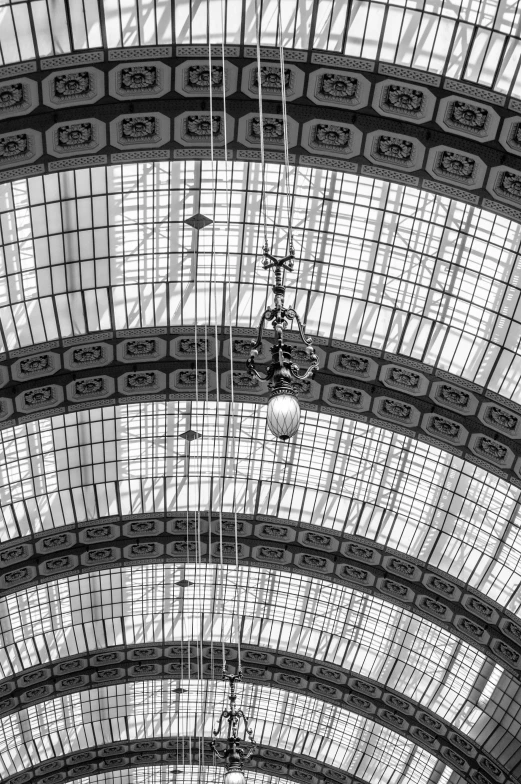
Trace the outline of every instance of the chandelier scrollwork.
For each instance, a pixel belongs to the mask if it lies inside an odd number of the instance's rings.
[[[284,301],[285,296],[284,271],[292,271],[294,267],[294,250],[291,245],[289,255],[280,259],[270,254],[265,246],[263,250],[263,268],[274,270],[275,281],[272,289],[274,296],[274,305],[266,310],[262,316],[258,328],[257,338],[253,341],[247,365],[248,373],[267,383],[271,392],[268,404],[268,425],[272,433],[284,442],[297,433],[300,419],[300,409],[297,399],[298,394],[294,380],[301,381],[313,376],[319,368],[319,361],[312,344],[312,339],[305,336],[305,326],[294,308],[285,306]],[[309,358],[310,364],[302,373],[298,364],[293,361],[291,345],[285,342],[284,332],[288,327],[288,322],[295,322]],[[271,322],[274,329],[276,342],[271,348],[272,361],[263,374],[256,369],[255,361],[262,343],[265,322]]]

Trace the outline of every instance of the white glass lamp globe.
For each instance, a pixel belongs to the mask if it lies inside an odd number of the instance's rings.
[[[224,784],[245,784],[245,777],[243,772],[239,769],[231,769],[225,773],[224,778]]]
[[[298,430],[300,419],[300,408],[296,397],[292,394],[283,393],[272,396],[269,400],[267,414],[267,424],[272,434],[284,442],[295,435]]]

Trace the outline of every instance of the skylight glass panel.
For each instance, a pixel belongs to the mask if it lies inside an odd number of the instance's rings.
[[[289,451],[265,432],[265,407],[252,404],[236,404],[231,419],[229,404],[174,402],[144,403],[98,409],[38,420],[0,431],[0,502],[2,541],[63,525],[117,515],[203,510],[263,514],[363,536],[414,556],[464,581],[518,613],[521,602],[517,589],[521,555],[521,535],[516,520],[520,491],[502,479],[433,446],[382,428],[322,413],[303,411],[300,429]],[[191,445],[179,436],[191,428],[204,436]],[[235,433],[234,460],[227,436]]]
[[[159,737],[196,736],[210,737],[216,721],[225,704],[226,686],[220,682],[151,680],[140,683],[109,686],[69,695],[27,709],[23,714],[14,714],[1,720],[0,727],[2,776],[27,768],[26,759],[34,763],[92,746],[94,737],[98,743]],[[343,709],[323,703],[318,699],[269,687],[244,684],[240,691],[241,706],[247,715],[254,715],[255,739],[260,743],[311,756],[320,761],[349,772],[355,771],[369,782],[390,784],[396,780],[396,772],[401,773],[403,784],[427,782],[436,764],[436,759],[401,736],[381,725]],[[186,690],[181,695],[175,692],[178,687]]]
[[[346,587],[305,576],[257,568],[189,564],[185,566],[164,565],[111,569],[100,573],[75,576],[18,592],[0,600],[1,647],[0,651],[1,677],[8,677],[22,669],[69,656],[88,653],[113,645],[192,640],[208,643],[237,642],[233,613],[237,607],[241,617],[241,643],[322,660],[382,683],[452,721],[471,704],[474,685],[487,660],[482,653],[440,627],[392,604]],[[184,588],[175,584],[183,579],[194,584]]]
[[[230,301],[235,326],[255,327],[271,296],[268,274],[259,267],[258,254],[263,241],[258,216],[260,185],[258,164],[229,163],[227,181],[223,166],[206,162],[165,162],[66,172],[0,185],[0,321],[7,350],[91,331],[216,323],[228,319]],[[297,256],[296,272],[287,275],[287,297],[305,317],[309,332],[405,355],[476,382],[514,400],[521,401],[520,290],[520,226],[498,216],[433,194],[343,173],[301,168],[292,173],[294,233]],[[266,176],[270,242],[275,252],[284,252],[287,239],[286,203],[280,192],[282,179],[279,165],[266,165]],[[197,234],[184,221],[199,210],[215,221]]]

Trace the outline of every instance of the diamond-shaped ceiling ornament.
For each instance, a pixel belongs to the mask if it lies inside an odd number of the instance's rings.
[[[203,436],[199,433],[195,431],[190,429],[179,436],[179,437],[191,442],[197,439],[202,437]]]
[[[211,219],[200,213],[197,213],[190,218],[184,221],[194,229],[199,230],[213,223]]]
[[[192,582],[188,580],[184,579],[174,583],[178,586],[184,588],[193,585],[193,582]]]

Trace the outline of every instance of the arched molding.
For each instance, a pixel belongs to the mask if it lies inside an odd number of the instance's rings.
[[[292,163],[349,172],[417,187],[496,212],[517,221],[521,220],[521,199],[517,196],[521,146],[517,141],[521,101],[513,100],[508,103],[502,94],[476,86],[411,69],[317,50],[299,52],[285,62],[300,87],[287,105],[291,128]],[[178,47],[172,57],[172,47],[144,47],[132,50],[94,51],[13,65],[13,85],[28,85],[19,113],[11,104],[1,117],[3,138],[9,134],[24,147],[0,164],[0,181],[82,167],[139,161],[186,160],[209,158],[209,144],[201,143],[201,136],[185,130],[186,117],[196,118],[209,110],[208,97],[200,91],[186,92],[183,73],[194,59],[195,48],[202,57],[206,47]],[[257,101],[245,85],[256,55],[252,47],[229,47],[227,63],[234,90],[227,100],[229,150],[236,160],[258,160],[260,154],[247,134],[248,119],[258,111]],[[114,80],[123,67],[138,69],[140,61],[157,71],[158,84],[170,86],[150,93],[117,89]],[[356,98],[332,99],[317,85],[324,73],[347,74],[357,82]],[[54,81],[73,78],[75,71],[85,82],[85,99],[74,92],[68,101],[61,92],[53,101]],[[138,113],[149,122],[150,130],[120,130],[123,121]],[[417,111],[385,99],[389,88],[414,98]],[[280,96],[264,94],[266,114],[280,115]],[[342,129],[342,141],[327,142],[317,127],[334,123],[331,132]],[[395,155],[379,142],[384,138],[403,148]],[[281,161],[283,155],[276,147],[267,151],[268,160]],[[84,140],[64,141],[74,125]],[[461,123],[453,113],[471,113]],[[0,78],[9,78],[9,69],[3,68]],[[266,49],[268,61],[276,58]]]
[[[521,406],[481,386],[410,358],[342,341],[317,337],[316,341],[322,366],[312,382],[305,382],[299,397],[302,408],[375,425],[424,442],[481,467],[521,489]],[[0,355],[0,429],[50,416],[112,405],[162,400],[195,399],[194,327],[162,327],[110,332],[54,341]],[[237,350],[234,354],[234,399],[238,402],[266,404],[269,390],[248,375],[245,363],[254,329],[237,327],[232,334]],[[230,366],[228,329],[219,329],[218,334],[218,366],[220,377],[219,400],[230,400]],[[216,359],[213,353],[207,362],[210,373],[209,399],[216,400]],[[188,347],[184,356],[179,347],[185,341]],[[211,341],[214,346],[214,331],[211,327]],[[147,384],[139,384],[146,377]]]
[[[161,738],[146,740],[100,745],[43,763],[6,779],[6,784],[26,784],[30,781],[36,784],[57,784],[107,771],[145,765],[199,764],[200,757],[200,739],[188,738]],[[310,757],[291,753],[272,746],[260,745],[258,752],[246,770],[255,770],[285,779],[289,778],[303,784],[364,784],[364,780],[357,776],[353,776],[337,768],[321,764]],[[215,764],[209,738],[204,738],[203,764]],[[482,771],[474,769],[471,781],[475,784],[493,784]]]
[[[463,775],[473,769],[477,760],[487,760],[481,767],[497,765],[498,774],[508,777],[509,771],[490,753],[470,739],[467,734],[416,702],[376,681],[338,667],[325,665],[321,660],[253,646],[245,646],[242,651],[243,676],[247,682],[271,683],[278,688],[307,695],[367,717],[390,728],[431,753]],[[16,678],[0,680],[0,695],[5,695],[0,703],[1,716],[75,692],[110,684],[139,681],[145,678],[197,678],[201,677],[213,680],[220,678],[222,657],[220,646],[194,642],[111,647],[82,656],[53,661],[52,666],[28,670]],[[237,645],[229,644],[225,648],[229,672],[237,672]],[[11,708],[1,707],[10,702]],[[7,781],[17,784],[13,778]]]
[[[238,560],[241,565],[307,575],[349,587],[407,609],[467,642],[503,667],[517,680],[521,679],[521,622],[514,615],[463,583],[418,560],[359,536],[342,535],[330,529],[261,516],[238,515]],[[138,564],[171,563],[194,563],[195,542],[187,540],[187,515],[171,514],[164,516],[148,514],[106,518],[79,525],[69,525],[57,530],[19,539],[0,549],[0,561],[6,564],[0,571],[0,597],[29,587],[73,575]],[[219,563],[218,540],[218,516],[214,517],[212,526],[203,514],[200,533],[202,562]],[[235,564],[234,519],[223,515],[223,562]],[[189,536],[193,534],[195,523],[193,517],[189,522]]]

